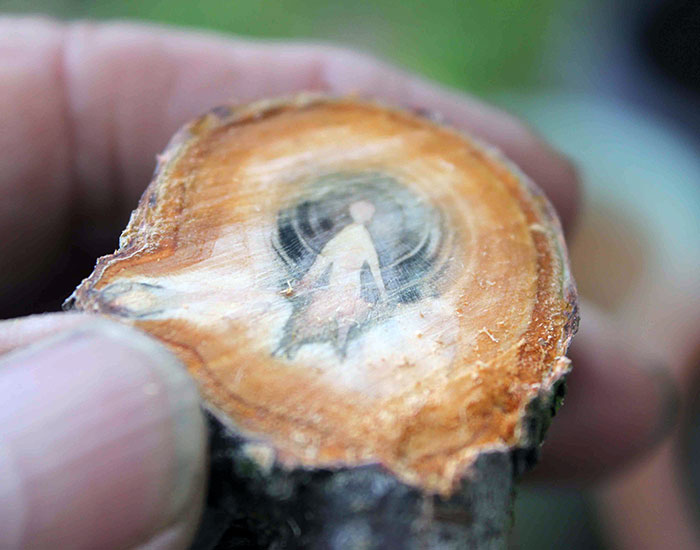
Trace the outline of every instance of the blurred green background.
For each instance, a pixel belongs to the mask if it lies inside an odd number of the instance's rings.
[[[658,276],[685,284],[695,284],[700,266],[700,243],[698,238],[700,202],[700,166],[696,150],[687,145],[700,135],[700,110],[696,101],[663,80],[663,65],[652,67],[649,41],[644,42],[643,23],[662,2],[627,3],[619,1],[534,0],[376,0],[372,2],[350,2],[338,0],[296,0],[274,1],[250,0],[0,0],[0,12],[41,13],[62,18],[130,19],[204,29],[254,38],[319,40],[345,45],[377,56],[442,83],[492,100],[525,118],[580,164],[587,185],[582,226],[586,224],[586,208],[600,204],[633,212],[640,226],[659,227],[645,270],[654,275],[654,266],[665,266]],[[518,492],[512,547],[524,550],[544,548],[593,549],[610,547],[610,539],[604,532],[592,498],[587,493],[573,489],[527,487]],[[592,264],[592,280],[609,278],[605,265]],[[649,292],[640,282],[639,288],[629,290],[628,303]],[[590,286],[590,298],[596,299],[595,287]],[[589,290],[585,277],[581,281],[584,292]],[[645,313],[629,308],[642,320]],[[678,265],[677,271],[669,272],[668,265]],[[665,181],[663,193],[656,182]],[[635,186],[636,194],[628,193],[629,186]],[[635,232],[640,242],[647,238]]]
[[[127,18],[212,29],[217,31],[255,37],[294,38],[311,38],[342,43],[392,59],[404,66],[451,85],[482,91],[533,83],[539,58],[545,45],[545,37],[550,15],[560,0],[509,0],[460,2],[455,0],[409,1],[381,0],[370,2],[352,2],[328,0],[293,0],[277,1],[245,0],[126,0],[122,1],[56,0],[0,0],[0,9],[4,11],[37,11],[64,17]]]

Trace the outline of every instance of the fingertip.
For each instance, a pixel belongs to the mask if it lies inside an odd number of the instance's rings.
[[[657,445],[669,434],[676,421],[679,401],[677,388],[668,370],[656,363],[639,349],[625,331],[605,316],[587,306],[582,313],[582,324],[571,351],[573,369],[567,380],[567,395],[563,406],[553,423],[542,450],[542,460],[529,479],[536,480],[557,480],[577,483],[597,481],[608,476]]]
[[[50,313],[31,315],[26,317],[4,320],[0,321],[0,356],[13,350],[29,346],[33,343],[60,333],[64,333],[74,328],[89,324],[93,318],[86,314],[75,312]]]
[[[9,477],[0,478],[0,494],[21,487],[19,498],[0,508],[0,548],[130,548],[172,525],[196,523],[201,509],[205,479],[206,431],[196,387],[179,363],[169,352],[139,332],[98,319],[90,324],[4,357],[0,369],[0,392],[6,401],[0,412],[0,435],[5,453],[0,468],[10,471]]]

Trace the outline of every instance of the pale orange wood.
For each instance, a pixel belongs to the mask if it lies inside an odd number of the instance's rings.
[[[523,424],[528,405],[538,396],[550,399],[554,386],[570,369],[565,353],[577,321],[575,291],[559,224],[548,202],[520,171],[487,146],[419,116],[360,100],[302,96],[213,111],[181,130],[161,157],[156,177],[144,194],[114,254],[100,259],[94,272],[71,297],[77,309],[98,312],[136,326],[159,338],[184,360],[218,418],[286,466],[328,467],[380,463],[405,483],[449,495],[480,453],[534,445]]]

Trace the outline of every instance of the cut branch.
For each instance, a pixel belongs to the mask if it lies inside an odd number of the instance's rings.
[[[209,414],[212,438],[212,468],[208,508],[195,546],[199,548],[501,548],[507,535],[514,478],[535,462],[544,433],[559,403],[569,362],[564,355],[577,323],[576,298],[560,227],[549,203],[527,178],[493,149],[418,116],[370,102],[305,95],[290,99],[260,102],[242,108],[219,108],[181,129],[160,158],[158,170],[121,237],[119,251],[103,258],[70,298],[68,306],[105,315],[152,333],[182,358],[199,385]]]

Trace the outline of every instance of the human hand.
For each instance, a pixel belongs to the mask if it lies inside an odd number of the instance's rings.
[[[578,182],[573,166],[510,116],[474,99],[451,92],[360,55],[326,46],[246,42],[145,26],[64,24],[33,19],[0,19],[0,213],[0,294],[49,276],[64,247],[79,232],[110,232],[114,221],[135,205],[153,170],[154,157],[181,123],[217,104],[288,94],[304,90],[368,95],[405,107],[439,113],[448,123],[499,147],[547,192],[567,228],[571,227],[576,209]],[[0,353],[7,353],[0,366],[0,394],[8,396],[0,412],[0,547],[130,548],[185,548],[198,518],[205,472],[203,423],[193,387],[174,359],[145,336],[79,314],[52,314],[0,322]],[[667,409],[666,386],[646,368],[649,359],[625,347],[609,320],[584,308],[582,326],[572,351],[575,364],[566,404],[553,428],[538,472],[572,480],[590,479],[618,467],[650,446],[662,431]]]

